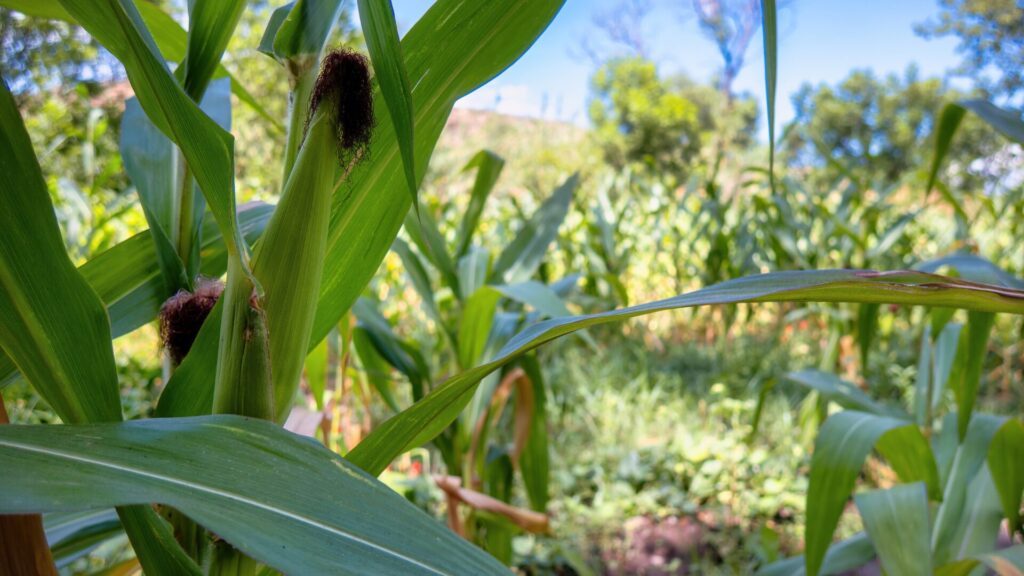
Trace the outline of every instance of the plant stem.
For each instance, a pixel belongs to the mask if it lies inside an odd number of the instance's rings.
[[[41,514],[21,514],[19,515],[0,515],[0,572],[5,574],[22,575],[56,576],[57,572],[44,531]],[[9,419],[1,396],[0,399],[0,425],[9,424]]]

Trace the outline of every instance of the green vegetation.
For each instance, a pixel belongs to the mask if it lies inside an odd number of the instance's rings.
[[[768,86],[776,76],[776,2],[694,2],[699,24],[723,57],[723,69],[712,85],[660,72],[631,34],[632,54],[607,58],[591,78],[590,129],[452,109],[455,103],[517,60],[558,15],[562,1],[436,2],[400,41],[389,1],[361,0],[358,32],[341,1],[264,2],[0,1],[0,389],[0,470],[0,572],[15,574],[490,574],[688,573],[833,574],[874,563],[887,574],[1015,574],[1024,569],[1021,316],[1024,312],[1024,198],[1019,69],[1009,56],[1020,34],[1012,2],[944,2],[926,34],[957,34],[968,56],[961,71],[993,73],[961,92],[914,71],[884,78],[856,70],[836,86],[806,86],[795,95],[796,120],[776,128],[774,87],[764,105],[733,89],[751,38],[762,28]],[[762,112],[774,138],[764,146],[754,136]]]

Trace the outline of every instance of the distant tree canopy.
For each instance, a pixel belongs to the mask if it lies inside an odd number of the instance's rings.
[[[15,95],[20,95],[32,90],[58,87],[62,83],[82,83],[94,85],[124,76],[121,64],[79,27],[65,22],[29,17],[6,8],[0,8],[0,72],[8,86]]]
[[[912,66],[902,76],[893,74],[881,79],[869,71],[854,71],[836,86],[806,84],[792,97],[796,115],[784,138],[784,158],[791,167],[809,170],[811,178],[832,179],[847,171],[867,186],[889,186],[897,183],[906,175],[927,166],[931,156],[933,131],[944,103],[964,98],[964,94],[946,90],[940,79],[921,79]],[[1000,150],[1003,144],[995,134],[975,118],[968,116],[961,127],[950,154],[950,167],[959,173],[951,184],[962,189],[982,186],[981,178],[967,168],[977,159],[989,156]]]
[[[653,62],[637,57],[609,59],[591,78],[590,118],[594,128],[594,136],[603,152],[605,161],[615,167],[641,166],[659,175],[682,181],[699,162],[703,146],[713,136],[729,138],[731,145],[741,148],[749,147],[757,116],[757,104],[751,97],[743,97],[735,102],[730,113],[726,111],[727,103],[715,87],[698,85],[681,74],[662,78]]]
[[[1020,104],[1020,97],[1024,95],[1024,5],[1019,0],[939,0],[941,10],[938,19],[929,21],[917,26],[917,32],[927,38],[949,36],[956,36],[959,40],[957,51],[965,58],[955,72],[971,79],[989,98],[1002,99]]]

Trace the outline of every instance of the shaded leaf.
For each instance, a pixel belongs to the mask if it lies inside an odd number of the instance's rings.
[[[270,423],[233,416],[212,416],[189,419],[157,419],[118,424],[70,426],[6,426],[0,433],[0,468],[5,469],[5,490],[0,502],[0,512],[55,511],[158,502],[173,506],[253,558],[291,574],[407,574],[411,572],[442,573],[503,573],[503,568],[480,549],[453,534],[391,490],[315,442],[293,435]],[[77,471],[73,476],[65,473],[70,465]]]
[[[894,486],[886,490],[878,490],[857,494],[854,498],[868,534],[871,539],[884,571],[889,574],[930,576],[932,572],[930,560],[931,552],[929,540],[930,526],[928,500],[925,485],[921,483]]]

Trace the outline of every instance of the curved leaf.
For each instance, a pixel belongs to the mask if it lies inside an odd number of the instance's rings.
[[[984,464],[992,438],[1005,421],[1005,418],[984,414],[979,414],[971,419],[967,434],[953,452],[943,491],[942,502],[935,513],[932,540],[932,548],[935,554],[935,563],[939,565],[963,557],[957,552],[965,545],[967,533],[964,527],[975,525],[969,521],[973,510],[980,510],[989,507],[984,496],[972,487]],[[955,429],[956,415],[950,414],[944,421],[943,434],[948,426]],[[995,511],[999,514],[999,500],[993,489]],[[950,434],[955,439],[959,434]]]
[[[358,8],[361,26],[374,69],[374,73],[394,127],[412,202],[416,206],[417,181],[414,163],[415,159],[413,113],[413,105],[409,80],[402,54],[395,16],[390,0],[358,0]]]
[[[517,60],[540,35],[563,5],[563,0],[515,0],[509,3],[485,2],[462,2],[446,0],[434,4],[403,38],[402,49],[412,89],[416,154],[415,163],[418,178],[422,178],[430,156],[455,101],[487,82]],[[383,116],[378,123],[367,161],[356,168],[345,182],[339,181],[333,204],[327,261],[312,339],[316,343],[333,327],[359,296],[386,254],[409,210],[410,202],[404,175],[394,168],[399,160],[394,128]],[[350,250],[356,239],[364,240],[361,250]]]
[[[166,288],[157,263],[154,245],[148,232],[142,232],[98,255],[78,268],[80,272],[107,307],[113,337],[124,335],[155,319],[161,305],[170,295]],[[208,277],[220,277],[226,269],[226,251],[219,232],[211,219],[204,221],[201,273]],[[253,203],[241,207],[238,218],[244,237],[250,243],[260,236],[273,210],[272,205]],[[0,354],[0,388],[18,377],[17,368],[8,356]]]
[[[807,388],[818,391],[825,398],[845,408],[885,416],[908,420],[910,417],[903,410],[877,402],[853,384],[844,380],[833,374],[814,370],[803,370],[786,374],[787,379]]]
[[[777,16],[775,0],[761,0],[762,24],[762,30],[764,54],[766,92],[769,141],[769,176],[771,187],[774,192],[774,159],[775,137],[775,111],[777,80]]]
[[[464,171],[476,168],[476,174],[468,205],[462,219],[457,235],[457,242],[456,257],[463,257],[469,249],[485,205],[486,201],[494,187],[502,171],[505,162],[500,156],[488,150],[481,150],[466,165],[462,170]]]
[[[55,511],[157,502],[173,506],[254,558],[289,574],[315,574],[504,573],[504,568],[484,552],[454,534],[393,491],[318,444],[292,434],[268,422],[233,416],[215,416],[185,419],[160,419],[108,425],[54,426],[8,426],[0,431],[0,466],[5,472],[5,489],[0,498],[0,513]],[[74,466],[74,476],[65,472]]]
[[[516,0],[514,8],[493,2],[468,3],[448,1],[435,3],[403,39],[403,51],[413,90],[416,130],[417,169],[421,176],[454,102],[494,76],[520,56],[544,29],[562,5],[562,0]],[[392,168],[399,159],[391,123],[384,116],[379,121],[365,161],[356,166],[346,181],[338,181],[333,199],[326,258],[311,341],[313,345],[322,340],[359,297],[395,239],[411,205],[404,176]],[[166,387],[156,410],[166,416],[194,415],[208,413],[216,354],[206,354],[209,347],[217,348],[218,330],[201,330],[192,351],[200,351],[188,378],[183,377],[184,362]],[[162,407],[168,393],[191,412],[177,412],[178,408]]]
[[[646,314],[679,308],[732,303],[786,301],[869,302],[954,307],[1024,313],[1024,292],[911,271],[882,272],[845,270],[782,272],[736,279],[673,298],[595,314],[552,319],[532,325],[515,336],[489,361],[453,377],[407,410],[383,423],[349,454],[349,459],[371,473],[378,474],[399,454],[431,440],[453,421],[470,400],[482,378],[528,351],[556,338],[590,326],[618,321]]]
[[[954,392],[958,409],[958,430],[961,440],[965,437],[978,393],[989,337],[995,318],[995,314],[971,311],[964,331],[959,339],[956,358],[953,364],[949,382]]]
[[[924,483],[915,483],[895,486],[886,490],[878,490],[857,494],[854,498],[866,530],[873,543],[885,573],[890,574],[931,576],[931,552],[929,540],[930,529],[928,499]]]
[[[39,393],[65,422],[118,421],[122,416],[108,318],[100,300],[67,256],[48,190],[15,103],[5,84],[0,80],[0,191],[0,292],[0,346]]]
[[[1008,520],[1011,533],[1021,529],[1021,518],[1020,514],[1022,495],[1024,495],[1024,425],[1018,420],[1012,419],[1006,421],[993,436],[988,451],[987,461],[1003,507],[1003,512]]]
[[[875,446],[884,454],[903,482],[924,481],[930,494],[937,498],[939,493],[937,468],[926,440],[914,423],[860,412],[846,411],[828,417],[818,434],[812,458],[807,497],[807,513],[805,559],[806,574],[818,574],[844,506],[852,493],[858,475],[867,457]]]
[[[540,265],[547,254],[550,244],[556,239],[558,231],[568,212],[574,191],[578,185],[579,179],[578,174],[570,177],[551,194],[517,233],[511,243],[506,246],[497,260],[491,274],[492,280],[505,283],[517,283],[529,280]]]
[[[830,546],[823,562],[821,574],[831,575],[836,574],[845,574],[870,562],[876,556],[873,544],[867,534],[863,533],[858,534]],[[770,564],[762,568],[756,572],[756,576],[805,576],[803,556],[796,556]]]
[[[199,109],[168,70],[153,39],[134,4],[128,0],[61,0],[62,4],[75,20],[116,57],[124,66],[137,98],[152,122],[179,146],[222,232],[230,255],[241,258],[245,265],[247,248],[241,238],[236,219],[234,185],[233,137]]]

